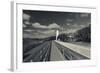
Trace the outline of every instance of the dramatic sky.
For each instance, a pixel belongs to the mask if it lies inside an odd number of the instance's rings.
[[[90,23],[91,25],[91,14],[89,13],[83,13],[67,12],[59,12],[43,11],[39,11],[27,10],[23,10],[23,26],[24,38],[44,38],[50,36],[55,35],[55,31],[58,29],[60,32],[61,33],[72,33],[82,28],[87,27]]]

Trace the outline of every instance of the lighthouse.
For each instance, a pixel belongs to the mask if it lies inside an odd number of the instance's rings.
[[[56,41],[58,38],[59,34],[59,30],[56,30]]]

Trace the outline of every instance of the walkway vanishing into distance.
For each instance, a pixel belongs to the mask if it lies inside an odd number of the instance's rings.
[[[54,40],[55,41],[45,41],[45,42],[41,44],[36,47],[33,48],[29,50],[22,55],[24,55],[23,58],[23,62],[35,62],[50,61],[58,61],[73,60],[79,60],[90,59],[90,48],[85,47],[78,45],[69,43],[65,42],[67,43],[63,42]]]

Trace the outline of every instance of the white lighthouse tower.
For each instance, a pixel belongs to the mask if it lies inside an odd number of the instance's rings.
[[[56,30],[56,41],[58,38],[59,34],[59,30]]]

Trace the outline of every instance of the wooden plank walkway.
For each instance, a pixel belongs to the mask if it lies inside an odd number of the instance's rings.
[[[52,43],[51,52],[50,61],[60,61],[65,60],[64,56],[62,55],[60,51],[56,46],[53,40]]]

